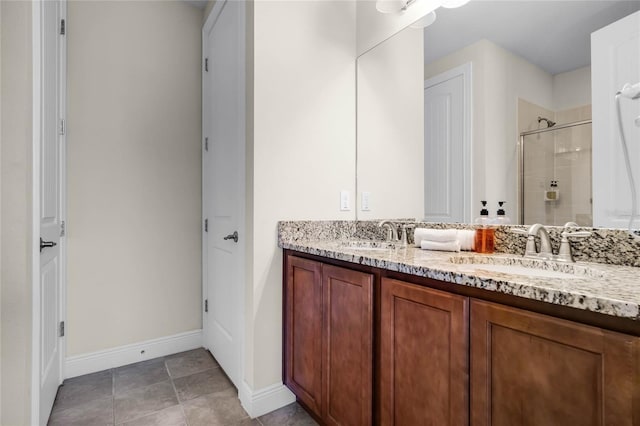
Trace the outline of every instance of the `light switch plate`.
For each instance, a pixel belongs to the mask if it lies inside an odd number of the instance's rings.
[[[343,211],[350,211],[350,195],[348,190],[342,190],[340,193],[340,210]]]
[[[370,200],[371,194],[372,193],[363,191],[361,195],[361,210],[364,211],[370,211]]]

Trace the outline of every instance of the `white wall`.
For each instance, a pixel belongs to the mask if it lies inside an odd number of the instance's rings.
[[[256,1],[252,12],[253,28],[252,40],[253,58],[253,140],[249,143],[253,174],[250,186],[249,227],[252,231],[248,290],[252,299],[247,307],[251,316],[247,330],[245,379],[251,388],[260,389],[282,381],[282,252],[277,246],[276,235],[277,221],[289,219],[355,219],[354,201],[355,181],[355,61],[356,43],[354,3],[341,1],[287,2]],[[344,213],[339,210],[339,190],[351,191],[352,210]]]
[[[32,107],[32,63],[31,28],[32,10],[30,2],[16,1],[1,1],[0,6],[1,21],[0,26],[1,79],[0,86],[1,131],[0,136],[0,251],[1,315],[0,326],[1,342],[0,369],[2,373],[0,390],[2,397],[0,405],[0,425],[26,425],[30,423],[31,344],[31,235]]]
[[[487,40],[481,40],[430,64],[425,64],[425,78],[430,78],[445,71],[468,62],[473,64],[473,83],[472,182],[472,217],[476,217],[480,209],[480,200],[488,200],[491,214],[495,214],[498,201],[507,201],[507,213],[513,218],[518,218],[518,206],[517,183],[518,179],[517,146],[519,132],[517,126],[517,107],[519,97],[548,109],[552,109],[553,102],[552,87],[552,75]]]
[[[180,1],[117,2],[107,1],[71,1],[68,6],[68,256],[68,355],[72,356],[171,335],[201,328],[201,39],[202,11]]]
[[[3,37],[1,33],[2,23],[2,6],[0,3],[0,178],[2,175],[2,100],[1,102],[2,94],[2,43],[1,41]],[[2,364],[0,360],[0,421],[2,421]],[[2,187],[0,182],[0,241],[2,236]],[[2,274],[0,273],[0,320],[2,316]],[[2,328],[0,325],[0,356],[2,353]],[[0,243],[0,272],[2,270],[2,244]]]
[[[587,66],[575,70],[557,74],[553,76],[553,106],[555,111],[560,111],[580,107],[591,104],[591,67]]]
[[[358,143],[358,162],[357,166],[358,188],[358,219],[367,220],[372,219],[409,217],[420,218],[424,216],[424,123],[423,31],[417,29],[407,28],[358,58]],[[360,200],[363,191],[370,192],[370,211],[362,211]]]

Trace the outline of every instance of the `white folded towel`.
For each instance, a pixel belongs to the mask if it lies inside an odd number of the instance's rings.
[[[417,246],[420,246],[420,242],[423,240],[438,242],[449,242],[457,240],[457,230],[453,229],[438,229],[416,228],[414,231],[414,239]]]
[[[470,251],[474,250],[475,240],[475,230],[466,230],[446,229],[442,230],[438,229],[416,228],[414,231],[414,242],[417,247],[421,247],[421,243],[424,241],[437,242],[458,242],[461,250]]]
[[[458,230],[457,235],[457,240],[460,244],[461,250],[468,251],[473,251],[475,248],[475,230]]]
[[[461,247],[459,241],[438,242],[423,240],[420,245],[421,249],[427,250],[438,251],[444,251],[459,252]]]

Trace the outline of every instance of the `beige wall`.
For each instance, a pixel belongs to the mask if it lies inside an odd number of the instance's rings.
[[[215,0],[208,0],[208,1],[205,7],[203,15],[203,23],[204,23],[212,10],[216,2]]]
[[[251,275],[249,290],[252,304],[247,307],[251,316],[246,345],[248,357],[245,379],[254,390],[282,381],[282,345],[282,251],[277,247],[276,234],[277,221],[289,219],[354,219],[355,161],[355,4],[351,2],[331,1],[307,2],[281,2],[259,1],[254,4],[252,46],[254,51],[253,76],[253,133],[252,147],[253,177],[251,207],[253,248],[249,248]],[[351,191],[352,211],[344,212],[339,211],[339,194],[342,189]]]
[[[1,123],[0,146],[0,180],[1,244],[0,248],[2,269],[0,273],[1,291],[1,319],[0,323],[1,339],[0,368],[2,372],[1,383],[0,425],[25,425],[30,423],[31,343],[31,233],[31,177],[32,119],[31,3],[24,1],[1,1],[0,6],[1,19],[0,28],[1,75],[0,96]]]
[[[574,70],[557,74],[553,76],[553,106],[556,111],[571,109],[587,105],[591,105],[591,67],[587,66]],[[566,123],[566,121],[560,121],[557,123]]]
[[[0,241],[2,236],[2,187],[1,183],[2,171],[2,96],[2,41],[2,6],[0,3]],[[1,320],[2,316],[2,245],[0,242],[0,320]],[[2,420],[2,367],[2,363],[0,360],[0,423]],[[2,327],[0,324],[0,357],[2,353]]]
[[[407,28],[358,58],[358,162],[357,166],[358,188],[358,220],[407,217],[424,218],[424,80],[422,71],[424,47],[422,30]],[[370,192],[370,211],[362,211],[360,203],[362,191]]]
[[[67,349],[70,356],[96,351],[201,328],[201,39],[202,11],[180,1],[102,2],[71,1],[68,6],[68,94],[68,334]]]
[[[553,105],[552,76],[543,70],[487,40],[481,40],[430,64],[425,64],[425,79],[468,62],[472,62],[473,88],[472,174],[472,206],[471,217],[477,217],[480,209],[480,200],[488,200],[491,214],[495,214],[498,201],[507,201],[507,214],[513,218],[519,217],[517,188],[518,170],[517,162],[518,120],[518,99],[524,99],[551,110]]]

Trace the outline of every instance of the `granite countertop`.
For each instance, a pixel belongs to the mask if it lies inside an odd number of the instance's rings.
[[[522,259],[521,255],[505,254],[482,255],[474,252],[439,252],[422,250],[413,246],[371,250],[349,247],[345,239],[314,240],[286,239],[281,238],[278,245],[282,248],[315,255],[443,281],[456,285],[463,285],[559,305],[640,321],[640,269],[636,267],[607,265],[598,263],[577,262],[573,264],[565,264]],[[514,265],[523,263],[527,266],[536,266],[561,272],[572,272],[574,276],[567,278],[529,276],[485,270],[482,264]]]

